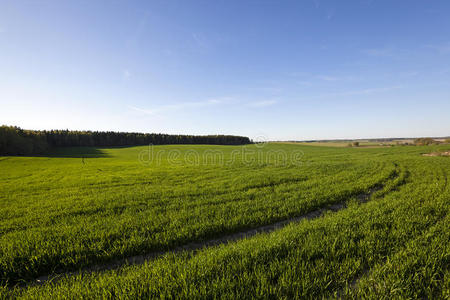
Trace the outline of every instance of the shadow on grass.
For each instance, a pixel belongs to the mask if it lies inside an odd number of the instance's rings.
[[[57,157],[78,158],[93,158],[108,157],[112,157],[100,148],[94,147],[60,147],[58,148],[52,148],[47,152],[40,155],[35,155],[41,157]]]

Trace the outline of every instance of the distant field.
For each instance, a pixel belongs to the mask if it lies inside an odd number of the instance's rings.
[[[305,145],[316,146],[337,147],[350,147],[351,142],[337,142],[332,141],[328,142],[279,142],[277,143],[290,144]],[[389,143],[385,143],[367,142],[361,141],[363,142],[359,142],[359,147],[389,147],[391,143],[392,144],[395,144],[395,142]]]
[[[343,141],[327,141],[305,142],[272,142],[275,143],[289,144],[306,145],[317,146],[338,147],[353,147],[352,142],[357,142],[360,144],[356,147],[374,148],[385,147],[389,147],[403,145],[415,145],[415,139],[395,139],[388,141],[379,141],[379,142],[371,140],[365,140]],[[439,143],[448,144],[449,139],[445,138],[430,138],[428,139],[433,140]]]
[[[447,176],[450,171],[450,157],[424,157],[424,153],[449,150],[449,146],[357,148],[271,143],[266,145],[224,146],[183,145],[119,148],[63,148],[41,157],[0,157],[0,297],[29,298],[124,298],[200,298],[291,297],[310,298],[334,297],[363,298],[450,298],[450,189]],[[198,243],[310,213],[337,203],[347,203],[344,208],[316,218],[293,223],[281,229],[194,252],[163,253],[189,243]],[[158,252],[162,254],[143,264],[91,272],[90,267],[111,264],[124,258]],[[60,273],[59,279],[34,286],[37,277]],[[86,270],[72,277],[65,272]],[[360,203],[363,194],[369,201]]]

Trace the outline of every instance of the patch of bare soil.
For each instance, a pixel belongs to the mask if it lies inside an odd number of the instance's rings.
[[[443,152],[435,152],[423,154],[421,155],[431,157],[441,156],[445,156],[450,157],[450,151],[447,151]]]

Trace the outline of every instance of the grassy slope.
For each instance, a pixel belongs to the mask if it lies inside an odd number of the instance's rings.
[[[60,296],[84,292],[88,297],[131,294],[138,296],[167,294],[174,296],[230,296],[261,295],[310,296],[330,295],[346,287],[346,283],[368,268],[383,266],[387,256],[395,256],[429,228],[440,225],[448,210],[448,191],[446,179],[448,167],[446,158],[424,158],[417,155],[426,148],[404,147],[388,149],[333,149],[291,145],[268,145],[263,151],[277,150],[294,151],[300,149],[305,153],[302,166],[282,165],[273,162],[246,164],[239,160],[230,165],[213,164],[194,166],[161,164],[157,167],[144,167],[136,161],[138,148],[103,150],[110,157],[89,159],[80,168],[80,158],[10,158],[0,163],[11,168],[1,194],[2,229],[5,233],[0,240],[3,267],[9,268],[4,277],[10,280],[32,276],[56,266],[78,266],[109,258],[173,245],[220,234],[248,226],[254,226],[301,213],[318,206],[350,197],[389,177],[395,169],[402,174],[403,186],[399,186],[379,200],[330,215],[322,219],[291,226],[281,231],[217,248],[205,250],[195,257],[169,256],[148,265],[68,280],[55,286],[26,290],[25,295]],[[438,264],[438,279],[443,281],[442,260]],[[431,295],[446,291],[429,287]],[[183,152],[191,147],[171,146]],[[233,147],[218,147],[229,154]],[[363,291],[346,290],[349,296]],[[413,288],[420,294],[425,288]],[[148,237],[159,229],[159,235]],[[196,145],[198,152],[206,149]],[[98,256],[98,249],[105,251]],[[71,252],[64,252],[68,246]],[[411,288],[406,281],[407,290]]]

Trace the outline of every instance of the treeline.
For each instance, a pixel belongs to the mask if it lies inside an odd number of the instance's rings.
[[[422,146],[427,145],[440,144],[440,142],[435,140],[436,139],[430,138],[418,138],[414,140],[414,144],[417,145]]]
[[[205,136],[160,134],[117,132],[55,130],[46,131],[24,130],[18,127],[8,126],[0,126],[0,155],[19,155],[42,154],[54,147],[74,147],[83,146],[91,147],[126,146],[147,145],[151,144],[155,145],[174,144],[205,144],[228,145],[240,145],[253,143],[248,137],[225,135],[209,135]]]

